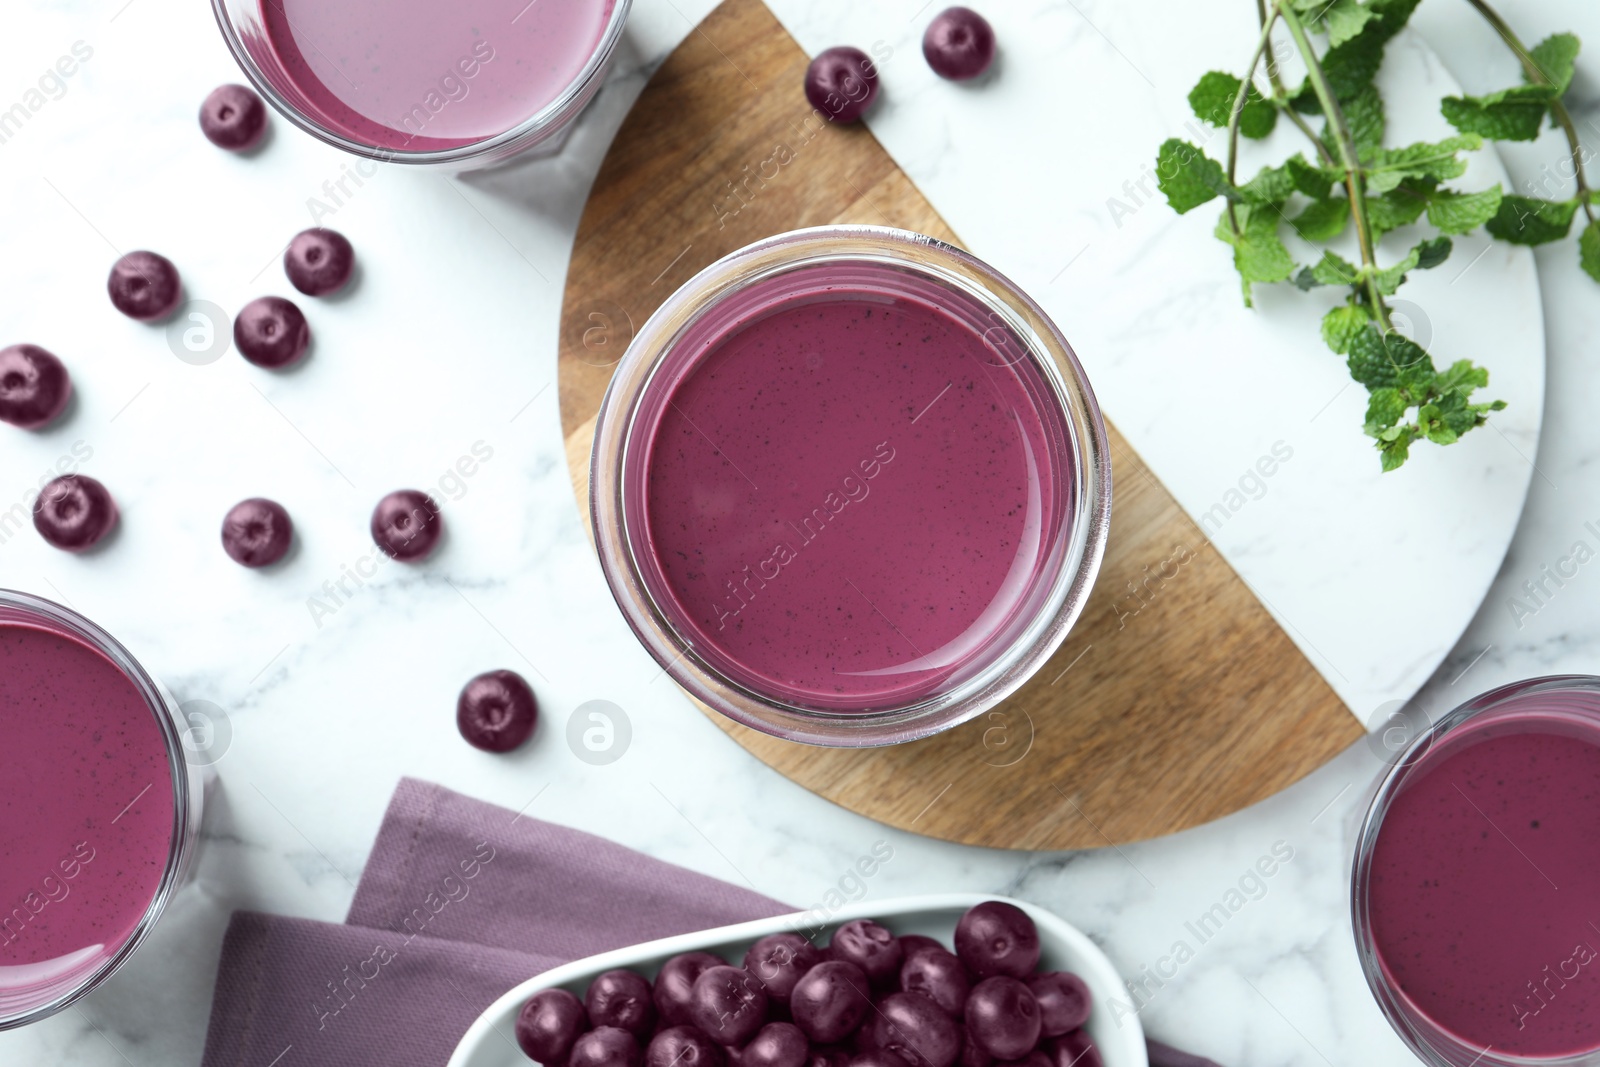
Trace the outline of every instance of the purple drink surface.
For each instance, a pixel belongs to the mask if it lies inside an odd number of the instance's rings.
[[[266,39],[248,42],[256,59],[275,81],[284,80],[293,103],[326,128],[373,147],[419,151],[461,147],[508,131],[552,103],[576,79],[598,47],[615,0],[449,0],[353,0],[339,4],[318,0],[262,0],[260,11]]]
[[[1556,1057],[1600,1048],[1600,801],[1600,726],[1530,717],[1513,733],[1498,727],[1457,747],[1426,755],[1414,778],[1395,798],[1381,825],[1372,859],[1369,895],[1373,938],[1385,971],[1419,1010],[1444,1029],[1477,1046],[1491,1045],[1498,1054]]]
[[[166,746],[157,721],[133,682],[97,649],[45,625],[0,622],[0,714],[4,714],[6,741],[0,763],[0,983],[0,1015],[33,1006],[47,991],[85,976],[123,945],[148,909],[162,881],[169,856],[174,820],[172,781]]]
[[[679,345],[697,355],[678,375],[656,417],[649,451],[647,502],[650,563],[644,571],[679,632],[723,676],[764,696],[796,706],[851,712],[902,705],[945,691],[979,670],[1036,609],[1040,580],[1058,566],[1069,520],[1070,434],[1050,384],[1030,358],[987,342],[983,328],[994,329],[974,302],[887,267],[811,267],[747,291],[726,310],[712,310]]]

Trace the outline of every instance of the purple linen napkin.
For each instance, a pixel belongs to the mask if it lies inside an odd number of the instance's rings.
[[[441,1067],[472,1020],[508,988],[559,963],[643,941],[792,911],[774,900],[642,855],[599,837],[544,822],[413,779],[403,779],[395,791],[344,926],[240,911],[234,915],[224,942],[202,1067]]]
[[[1149,1056],[1150,1067],[1220,1067],[1214,1061],[1197,1056],[1147,1038],[1147,1048]]]

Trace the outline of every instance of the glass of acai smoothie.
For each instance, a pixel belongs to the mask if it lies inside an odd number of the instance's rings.
[[[1039,307],[996,270],[948,243],[877,226],[799,230],[750,245],[711,265],[671,296],[639,331],[617,369],[596,423],[590,501],[602,567],[625,617],[661,668],[702,703],[750,727],[791,740],[841,747],[883,745],[927,736],[976,716],[1016,690],[1059,646],[1084,605],[1103,553],[1112,491],[1105,428],[1092,392],[1068,343]]]
[[[630,0],[215,0],[212,4],[225,39],[248,79],[291,122],[322,140],[369,159],[467,169],[485,166],[525,153],[541,154],[559,147],[574,120],[599,89],[625,26]],[[372,164],[357,164],[358,180]]]
[[[1521,682],[1488,692],[1450,713],[1419,737],[1381,782],[1358,835],[1352,885],[1353,925],[1362,967],[1381,1009],[1415,1054],[1433,1067],[1590,1067],[1600,1063],[1600,677],[1562,676]]]
[[[67,1007],[112,975],[144,940],[185,875],[199,833],[201,773],[186,760],[180,731],[165,693],[121,644],[90,621],[59,605],[22,593],[0,589],[0,717],[5,741],[0,750],[0,1031],[30,1023]]]

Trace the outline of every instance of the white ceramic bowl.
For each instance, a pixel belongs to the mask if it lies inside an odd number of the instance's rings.
[[[1036,923],[1041,943],[1041,969],[1070,971],[1085,979],[1094,997],[1093,1012],[1087,1026],[1107,1067],[1149,1067],[1143,1034],[1136,1016],[1114,1021],[1107,1001],[1114,995],[1126,995],[1123,983],[1111,962],[1087,936],[1046,910],[1022,901],[977,894],[944,894],[854,903],[825,916],[809,911],[675,936],[607,952],[562,965],[521,983],[494,1002],[469,1028],[450,1059],[447,1067],[528,1067],[532,1063],[515,1044],[514,1025],[521,1006],[538,991],[560,986],[582,998],[591,979],[605,971],[622,967],[635,970],[653,979],[662,964],[672,956],[695,950],[713,951],[738,966],[752,942],[771,933],[793,931],[808,936],[820,929],[828,933],[841,924],[859,918],[873,918],[897,934],[923,934],[951,946],[956,923],[967,909],[986,900],[1006,900],[1025,911]],[[819,935],[815,942],[825,944],[827,939]]]

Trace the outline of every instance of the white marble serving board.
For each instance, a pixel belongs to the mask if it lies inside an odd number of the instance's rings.
[[[1226,135],[1194,119],[1186,93],[1207,69],[1241,72],[1259,32],[1253,3],[1145,5],[1108,1],[985,5],[1003,47],[995,69],[981,81],[962,85],[938,79],[920,55],[921,32],[939,5],[812,0],[768,0],[808,54],[846,42],[880,55],[882,96],[867,120],[876,136],[972,250],[1012,276],[1051,313],[1073,344],[1109,416],[1351,710],[1365,722],[1387,701],[1409,699],[1453,646],[1500,568],[1533,473],[1544,396],[1544,334],[1534,256],[1481,235],[1457,240],[1452,258],[1434,272],[1415,271],[1399,295],[1397,321],[1430,347],[1439,365],[1467,357],[1490,369],[1491,392],[1511,406],[1454,447],[1414,446],[1408,466],[1385,476],[1361,427],[1368,396],[1319,338],[1319,318],[1343,297],[1327,288],[1306,296],[1288,285],[1256,286],[1256,311],[1243,307],[1229,249],[1213,236],[1220,200],[1178,217],[1154,186],[1154,150],[1169,136],[1201,144],[1213,158],[1225,159]],[[1380,84],[1389,100],[1436,100],[1460,88],[1419,37],[1407,31],[1391,45]],[[1454,133],[1434,107],[1391,107],[1388,145],[1438,139]],[[1240,179],[1310,145],[1282,121],[1270,140],[1241,154]],[[1483,150],[1458,185],[1472,190],[1510,181],[1492,147]],[[1277,445],[1293,452],[1268,480],[1253,469]],[[1398,259],[1416,238],[1412,227],[1390,235],[1385,263]],[[1283,33],[1284,79],[1296,86],[1304,73]],[[1321,255],[1283,227],[1292,255],[1305,264]]]

